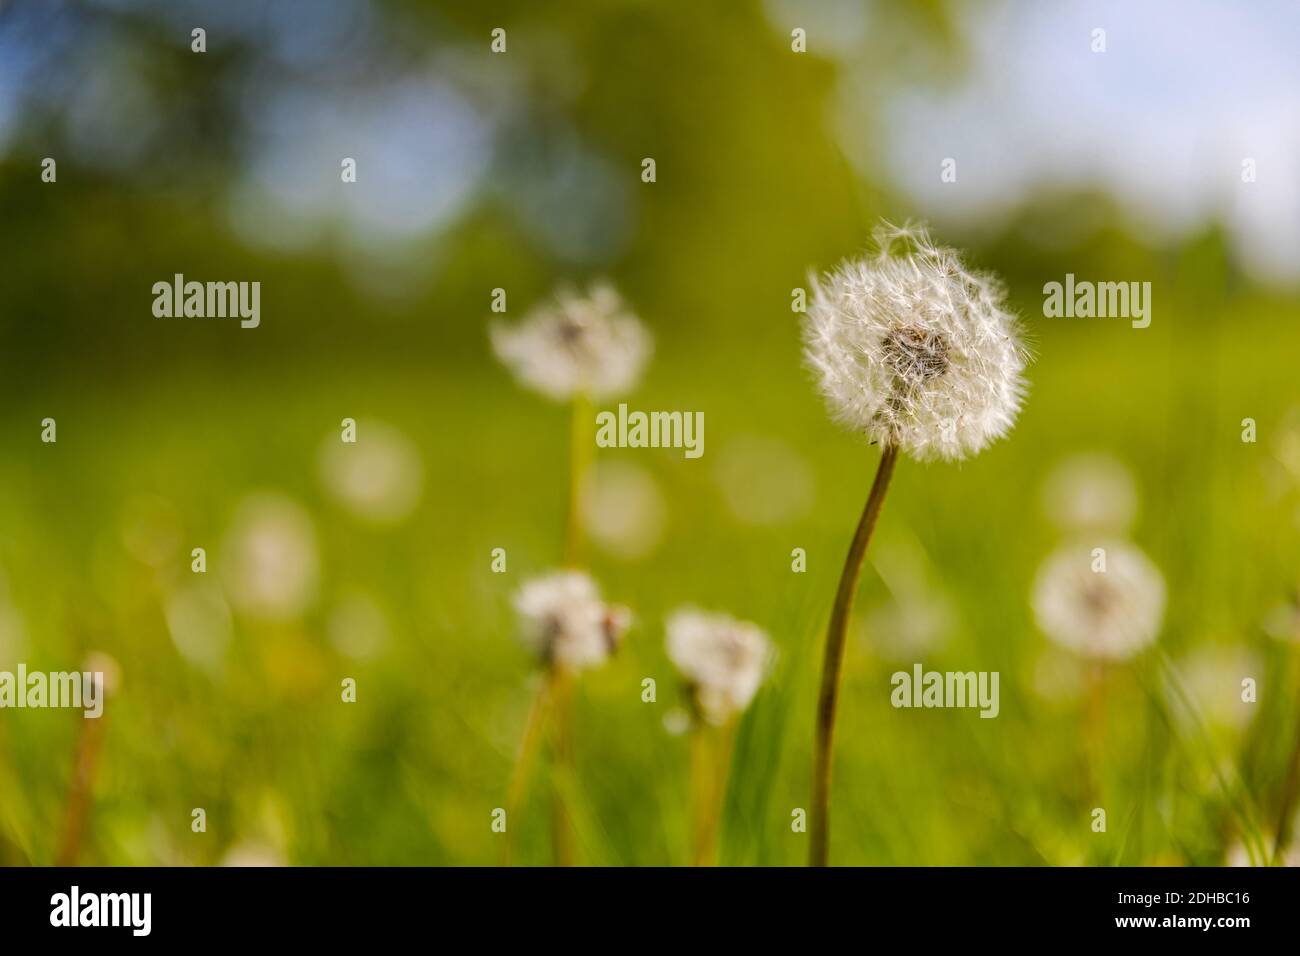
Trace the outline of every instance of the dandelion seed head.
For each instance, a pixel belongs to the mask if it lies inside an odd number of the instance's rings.
[[[691,689],[698,712],[709,724],[722,724],[749,705],[762,682],[771,659],[771,645],[763,631],[752,623],[737,620],[725,614],[706,613],[692,608],[684,608],[673,613],[667,620],[667,650],[669,658],[686,679]]]
[[[522,384],[554,400],[563,401],[583,395],[599,400],[625,393],[634,387],[652,351],[652,340],[646,328],[626,307],[616,290],[608,283],[596,283],[585,296],[569,289],[560,289],[552,303],[535,308],[517,325],[497,323],[491,327],[491,343],[497,356]]]
[[[1065,546],[1049,557],[1039,571],[1032,600],[1039,627],[1054,642],[1086,657],[1115,660],[1128,659],[1152,643],[1159,633],[1165,605],[1165,586],[1161,573],[1136,546],[1120,542],[1105,542],[1106,571],[1093,571],[1092,546],[1079,544]]]
[[[626,608],[604,604],[594,581],[584,573],[576,571],[561,571],[525,582],[514,601],[521,625],[520,637],[524,644],[536,653],[543,663],[575,671],[600,665],[617,649],[630,622],[630,613]]]
[[[967,271],[954,250],[934,245],[925,229],[886,225],[875,231],[876,253],[865,258],[847,261],[825,276],[812,282],[813,291],[803,328],[806,361],[835,420],[881,444],[893,444],[919,460],[960,460],[976,453],[1011,430],[1026,391],[1024,372],[1027,361],[1016,318],[1007,310],[1001,285],[992,277]]]

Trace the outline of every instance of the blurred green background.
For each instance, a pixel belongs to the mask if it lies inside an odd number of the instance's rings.
[[[1004,278],[1036,352],[1030,397],[1012,437],[962,466],[901,463],[864,575],[847,659],[837,740],[832,859],[839,864],[1218,864],[1274,833],[1299,720],[1300,300],[1285,265],[1292,236],[1221,197],[1254,188],[1254,209],[1295,210],[1276,168],[1243,185],[1236,140],[1272,128],[1220,129],[1194,90],[1171,102],[1160,82],[1170,10],[916,3],[348,3],[0,3],[0,670],[73,670],[102,653],[121,671],[95,740],[74,711],[0,711],[0,864],[495,864],[501,851],[490,821],[504,794],[537,675],[514,634],[513,591],[560,561],[569,423],[565,410],[519,388],[492,358],[486,333],[492,289],[505,288],[512,320],[563,282],[609,276],[655,335],[656,352],[631,407],[705,412],[705,456],[660,449],[600,451],[590,568],[609,598],[632,607],[636,621],[618,658],[581,679],[575,701],[576,784],[571,801],[581,863],[676,865],[689,860],[687,739],[669,731],[683,702],[662,646],[664,614],[689,603],[759,622],[780,648],[777,666],[738,729],[719,852],[722,864],[802,864],[808,850],[790,815],[809,801],[813,703],[828,604],[878,453],[830,424],[802,364],[791,290],[864,246],[878,219],[929,218],[937,237]],[[1169,603],[1157,649],[1108,673],[1096,792],[1090,788],[1076,662],[1054,658],[1028,603],[1036,568],[1064,537],[1040,502],[1052,469],[1078,452],[1105,452],[1131,471],[1140,501],[1131,536],[1165,574]],[[889,675],[919,660],[929,669],[1000,671],[1001,715],[891,709]],[[262,281],[262,327],[151,316],[153,282],[186,277]],[[1268,55],[1296,11],[1261,4],[1245,36],[1218,36],[1211,3],[1178,16],[1196,71],[1220,77]],[[1153,283],[1153,322],[1042,319],[1042,286],[1065,276]],[[543,762],[511,827],[520,864],[549,863],[548,768]],[[1061,140],[1041,118],[1062,115],[1137,177],[1126,185],[1105,163],[1074,168],[1032,146]],[[1030,43],[1075,50],[1062,88],[1013,65]],[[332,455],[344,417],[356,420],[375,457],[350,466]],[[1208,156],[1206,140],[1225,146],[1219,188],[1164,161]],[[978,39],[1005,16],[1030,27],[1005,39],[992,79]],[[1241,673],[1258,678],[1259,703],[1222,714]],[[1039,113],[1015,105],[1043,85],[1062,101]],[[1176,208],[1142,174],[1204,204]],[[1089,52],[1092,21],[1109,25],[1110,51]],[[1122,101],[1134,139],[1101,121]],[[1108,833],[1090,831],[1092,806],[1108,809]],[[358,183],[340,183],[341,158],[357,159]],[[488,51],[492,28],[507,29],[507,53]],[[193,547],[207,549],[208,574],[190,572]],[[790,31],[808,29],[808,53],[792,53]],[[89,749],[94,768],[79,786],[73,768]],[[57,444],[39,441],[43,418],[57,419]],[[507,550],[508,573],[491,573],[491,549]],[[958,157],[957,183],[938,177],[946,156]],[[340,702],[342,678],[356,678],[357,703]],[[207,53],[190,52],[194,26],[207,29]],[[57,183],[40,181],[42,158],[57,159]],[[807,550],[807,573],[791,573],[791,549]],[[658,680],[658,702],[641,702],[643,678]],[[190,831],[194,807],[207,810],[207,833]],[[640,181],[642,158],[656,159],[657,182]],[[1258,422],[1258,442],[1240,440],[1245,417]]]

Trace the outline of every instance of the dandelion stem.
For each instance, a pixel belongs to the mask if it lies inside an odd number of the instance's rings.
[[[97,719],[82,719],[77,739],[75,756],[62,837],[55,865],[64,867],[76,865],[83,844],[92,797],[93,788],[104,738],[104,717]],[[99,693],[104,693],[101,686]]]
[[[571,821],[565,802],[565,793],[571,782],[572,760],[570,718],[571,714],[571,680],[561,668],[553,668],[551,673],[552,713],[552,772],[554,780],[552,804],[552,835],[554,864],[559,867],[573,866],[574,845]]]
[[[574,398],[572,411],[568,505],[564,544],[564,564],[569,567],[576,567],[581,563],[584,540],[582,513],[582,497],[588,471],[593,457],[594,439],[592,434],[593,422],[591,400],[584,395]]]
[[[506,809],[506,833],[501,862],[503,866],[510,864],[516,813],[521,804],[529,769],[541,738],[541,732],[550,696],[550,677],[548,673],[539,684],[528,713],[507,792]]]
[[[725,728],[715,729],[697,720],[691,731],[691,783],[693,802],[692,824],[693,830],[692,865],[698,867],[713,866],[733,740],[734,723]]]
[[[878,518],[894,468],[898,452],[896,446],[886,444],[883,449],[873,484],[849,550],[840,579],[828,630],[816,719],[814,766],[812,786],[810,866],[827,866],[829,861],[829,812],[833,735],[848,622],[864,557]]]

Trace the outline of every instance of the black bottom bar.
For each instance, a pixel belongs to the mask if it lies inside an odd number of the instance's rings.
[[[940,940],[1007,941],[1129,936],[1150,941],[1199,935],[1229,943],[1254,933],[1291,931],[1299,882],[1293,869],[854,869],[808,870],[150,869],[45,869],[0,871],[0,917],[6,942],[22,939],[73,942],[275,942],[338,944],[419,938],[496,942],[507,939],[579,938],[622,924],[633,937],[647,933],[663,940],[714,936],[732,942],[801,928],[863,940],[920,932],[927,944]]]

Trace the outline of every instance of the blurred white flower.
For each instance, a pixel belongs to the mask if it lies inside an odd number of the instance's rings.
[[[820,280],[813,279],[813,296],[803,324],[805,356],[834,420],[882,445],[896,445],[914,458],[958,460],[973,455],[1011,430],[1027,389],[1023,375],[1027,360],[1016,320],[1005,307],[1003,290],[993,277],[966,271],[956,252],[933,244],[925,230],[884,226],[876,231],[877,255],[844,263]]]
[[[276,493],[260,493],[244,499],[237,508],[222,549],[223,575],[233,604],[237,610],[252,617],[270,620],[285,620],[298,616],[315,601],[318,584],[319,563],[315,533],[309,514],[291,499]]]
[[[1059,527],[1071,531],[1099,530],[1119,534],[1128,530],[1136,514],[1138,498],[1136,484],[1130,471],[1115,457],[1102,453],[1085,453],[1072,456],[1059,463],[1049,475],[1044,485],[1043,502],[1046,513]]]
[[[356,443],[343,443],[335,433],[325,440],[320,457],[320,475],[325,488],[339,502],[362,518],[378,524],[394,524],[408,517],[419,502],[423,490],[424,468],[416,446],[396,429],[384,423],[367,420],[358,424]]]
[[[1105,549],[1105,571],[1094,571],[1093,545],[1075,543],[1061,548],[1047,559],[1037,575],[1033,598],[1034,609],[1038,624],[1047,636],[1065,648],[1089,657],[1120,660],[1133,656],[1155,640],[1161,626],[1165,602],[1165,584],[1159,571],[1137,547],[1115,540],[1096,545]]]
[[[1222,645],[1210,645],[1197,648],[1186,655],[1174,665],[1174,676],[1179,686],[1166,694],[1172,713],[1187,728],[1203,723],[1211,728],[1241,729],[1247,725],[1256,712],[1256,704],[1242,701],[1242,679],[1252,678],[1258,682],[1262,676],[1262,662],[1257,655],[1244,648]]]
[[[574,671],[599,665],[616,650],[630,621],[630,612],[625,608],[605,604],[594,581],[586,574],[576,571],[559,571],[526,582],[516,596],[514,603],[520,619],[521,639],[526,646],[535,652],[542,663]]]
[[[808,512],[815,500],[815,483],[811,467],[800,455],[780,440],[765,437],[741,435],[731,440],[720,450],[714,472],[730,513],[743,525],[768,526],[794,521]]]
[[[172,640],[183,657],[192,663],[209,671],[217,670],[232,636],[231,611],[221,591],[214,584],[198,583],[180,588],[167,597],[164,609],[164,614]]]
[[[653,552],[662,539],[667,510],[665,499],[652,475],[643,467],[623,461],[602,461],[596,463],[587,476],[582,493],[583,518],[588,535],[605,552],[626,560],[640,559]]]
[[[386,616],[374,598],[365,593],[357,592],[344,597],[336,606],[329,617],[328,630],[330,641],[339,652],[359,660],[368,660],[376,656],[387,643],[390,635]]]
[[[491,339],[495,353],[522,384],[560,402],[579,396],[601,399],[627,392],[634,387],[652,350],[651,336],[639,320],[626,309],[618,293],[608,283],[596,283],[585,297],[569,289],[560,289],[554,303],[534,308],[518,325],[492,324]]]
[[[686,679],[699,712],[709,723],[722,724],[749,705],[764,678],[772,656],[771,644],[763,631],[752,623],[737,620],[725,614],[707,613],[691,608],[683,608],[673,613],[667,620],[667,652],[670,659]]]

